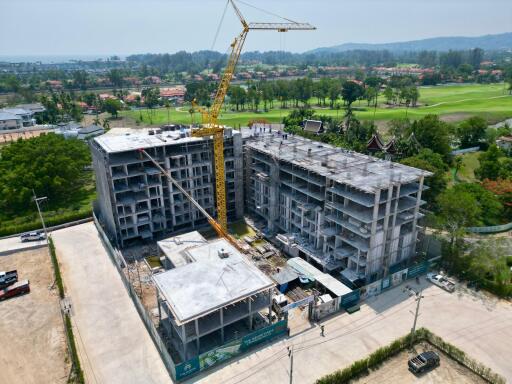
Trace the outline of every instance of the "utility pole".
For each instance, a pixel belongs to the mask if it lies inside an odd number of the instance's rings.
[[[45,235],[45,236],[47,243],[48,247],[49,246],[48,235],[44,220],[42,214],[39,203],[41,201],[43,201],[47,199],[47,197],[40,197],[38,198],[35,193],[35,190],[33,189],[34,200],[36,204],[38,211]]]
[[[416,303],[416,309],[414,315],[413,327],[411,329],[411,335],[410,348],[412,348],[414,341],[415,332],[416,330],[417,320],[419,316],[419,311],[421,300],[424,296],[422,294],[422,290],[416,291],[413,289],[409,287],[405,289],[411,294],[413,294],[417,297],[415,297]]]
[[[288,355],[290,360],[290,364],[289,379],[289,384],[292,384],[293,382],[293,345],[288,347],[287,346],[288,351]]]

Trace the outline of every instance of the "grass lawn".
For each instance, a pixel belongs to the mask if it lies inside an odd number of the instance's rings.
[[[380,95],[378,108],[367,107],[366,101],[354,102],[355,113],[358,118],[365,120],[388,120],[406,117],[413,119],[420,118],[428,114],[438,114],[450,121],[458,121],[473,115],[482,116],[491,123],[503,120],[512,116],[512,97],[508,93],[503,84],[465,84],[461,85],[446,85],[431,87],[421,87],[419,104],[417,108],[392,107],[386,106],[384,97]],[[261,112],[257,113],[250,111],[239,112],[223,111],[220,116],[220,123],[235,127],[247,125],[250,120],[265,119],[271,122],[280,122],[293,108],[288,109],[274,109],[267,112]],[[151,122],[147,110],[133,111],[123,111],[120,115],[125,117],[133,123],[142,117],[141,126],[157,126],[168,123],[167,110],[163,108],[153,111],[153,118]],[[175,123],[190,124],[191,118],[188,112],[189,107],[185,106],[181,108],[171,108],[169,115],[169,121]],[[342,116],[345,111],[317,108],[317,113],[332,116]],[[195,122],[200,122],[200,114],[195,114],[194,118]]]
[[[474,152],[472,153],[468,153],[461,155],[463,159],[463,165],[459,171],[457,176],[460,181],[469,182],[476,182],[475,172],[475,168],[476,170],[480,164],[478,158],[482,152]]]

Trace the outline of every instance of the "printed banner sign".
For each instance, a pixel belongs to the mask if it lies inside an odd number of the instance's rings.
[[[245,351],[251,347],[286,332],[287,328],[287,320],[285,319],[274,324],[258,330],[246,335],[241,339],[234,340],[217,348],[204,353],[183,363],[176,365],[176,380],[180,380],[198,372],[205,370],[223,361],[225,361]]]

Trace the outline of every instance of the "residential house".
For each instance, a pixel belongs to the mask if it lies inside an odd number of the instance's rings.
[[[33,115],[34,115],[32,111],[22,108],[18,108],[14,107],[15,108],[5,108],[1,110],[3,112],[15,115],[21,118],[22,122],[22,126],[25,127],[33,126],[35,124],[35,120],[33,119]]]
[[[5,130],[19,129],[23,127],[21,117],[11,113],[4,112],[0,110],[0,131]]]

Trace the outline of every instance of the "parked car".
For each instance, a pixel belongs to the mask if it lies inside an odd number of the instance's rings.
[[[21,235],[20,238],[22,242],[35,241],[45,240],[45,236],[44,232],[38,231],[36,232],[32,232],[26,233]]]
[[[9,271],[0,271],[0,289],[2,289],[17,282],[18,280],[18,275],[17,270],[13,270]]]
[[[440,357],[436,352],[432,351],[426,351],[408,360],[408,364],[409,370],[414,373],[420,373],[437,366],[440,364]]]
[[[444,289],[449,292],[453,292],[455,290],[456,284],[454,281],[440,274],[432,273],[428,273],[426,278],[434,284]]]
[[[1,290],[0,291],[0,301],[13,297],[20,295],[29,293],[30,291],[30,287],[29,280],[25,280],[16,283],[5,288]]]

